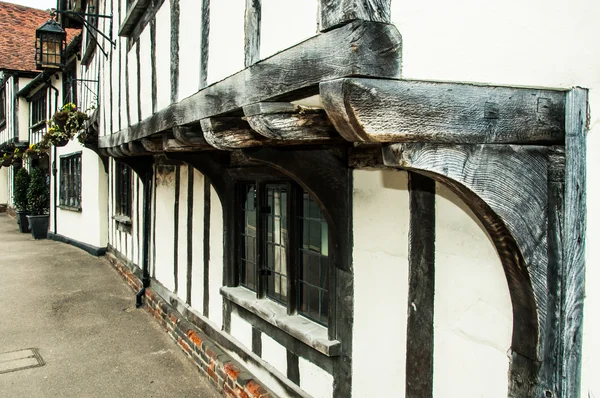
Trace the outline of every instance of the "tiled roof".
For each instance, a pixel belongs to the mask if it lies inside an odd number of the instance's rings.
[[[23,71],[36,71],[35,58],[35,41],[36,29],[45,23],[50,17],[49,11],[42,10],[0,1],[0,69],[5,69]],[[67,44],[81,31],[74,29],[67,29]]]

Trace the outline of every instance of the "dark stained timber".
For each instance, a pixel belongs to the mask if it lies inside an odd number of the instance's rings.
[[[203,241],[204,269],[203,292],[203,315],[208,318],[209,315],[209,283],[210,261],[210,229],[211,195],[211,185],[208,179],[205,176],[204,181],[204,224]]]
[[[225,150],[232,150],[250,147],[259,146],[268,141],[267,139],[255,133],[250,127],[247,122],[240,118],[230,117],[223,117],[219,118],[202,119],[201,124],[205,139],[210,145],[218,149]]]
[[[434,314],[435,276],[435,181],[424,176],[414,173],[409,173],[410,212],[409,277],[407,335],[406,370],[406,398],[425,398],[433,396]]]
[[[385,78],[399,78],[401,67],[401,36],[393,25],[378,23],[357,21],[326,33],[316,36],[247,68],[242,71],[206,88],[191,96],[156,113],[139,123],[112,135],[100,137],[99,147],[110,147],[138,139],[182,125],[191,125],[203,119],[241,110],[244,105],[280,98],[284,96],[296,95],[300,98],[317,92],[319,82],[347,76],[358,75]]]
[[[180,11],[180,4],[179,0],[170,0],[170,8],[171,16],[170,14],[171,37],[170,60],[171,103],[175,103],[178,101],[179,93],[179,48]]]
[[[391,22],[391,0],[320,0],[320,18],[319,25],[321,31],[325,31],[337,26],[356,19],[369,21],[384,22]]]
[[[209,145],[203,135],[200,125],[196,125],[198,127],[194,128],[188,126],[184,126],[178,127],[173,128],[173,134],[175,138],[185,144],[190,146],[205,147]]]
[[[198,0],[202,2],[201,29],[200,46],[200,66],[199,70],[200,74],[199,85],[199,90],[201,90],[207,86],[207,80],[209,44],[210,20],[210,0]]]
[[[564,265],[563,273],[562,326],[562,347],[561,392],[564,397],[580,397],[581,379],[583,306],[585,294],[585,256],[586,230],[586,138],[588,127],[588,91],[579,87],[569,91],[567,97],[566,122],[565,169],[563,257]]]
[[[193,259],[193,224],[192,219],[194,212],[193,205],[194,207],[194,168],[190,165],[188,165],[188,186],[187,205],[188,209],[187,236],[187,278],[186,282],[187,286],[186,293],[186,303],[191,306],[192,275]]]
[[[269,139],[300,143],[316,143],[335,140],[342,141],[323,109],[311,108],[307,108],[289,103],[271,102],[263,102],[243,107],[245,117],[252,129],[259,134]]]
[[[244,28],[245,34],[244,50],[245,58],[245,66],[247,67],[257,62],[260,58],[261,14],[262,5],[261,4],[261,0],[246,0]]]
[[[181,178],[181,168],[178,164],[175,168],[175,191],[174,193],[175,197],[173,214],[174,220],[174,239],[173,243],[174,251],[173,267],[174,275],[174,293],[178,293],[178,289],[179,257],[179,234],[180,212],[180,200]]]
[[[344,138],[352,142],[424,142],[476,144],[481,143],[564,143],[564,121],[565,91],[487,86],[457,83],[447,83],[401,80],[384,80],[357,78],[347,78],[320,83],[321,99],[330,119]]]

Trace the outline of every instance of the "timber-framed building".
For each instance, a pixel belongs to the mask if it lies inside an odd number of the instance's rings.
[[[597,81],[525,77],[464,76],[448,65],[449,72],[419,78],[417,46],[433,45],[418,34],[419,13],[397,0],[325,0],[301,2],[265,0],[104,0],[59,1],[59,8],[113,16],[88,21],[109,39],[84,29],[79,53],[71,55],[71,72],[94,93],[77,98],[81,109],[89,109],[88,131],[99,138],[82,149],[74,142],[52,154],[53,164],[69,166],[70,159],[83,156],[75,179],[53,179],[53,189],[62,193],[61,181],[80,181],[79,202],[73,207],[54,195],[50,235],[102,255],[103,251],[136,290],[138,303],[149,308],[202,370],[228,396],[364,397],[369,396],[575,397],[583,393],[581,379],[586,226],[586,137],[590,124],[588,89]],[[459,1],[456,7],[479,21],[484,14]],[[530,40],[524,28],[509,41]],[[560,18],[554,11],[543,10],[549,22]],[[430,11],[443,28],[442,10]],[[448,36],[471,37],[459,28]],[[518,10],[528,17],[538,11]],[[600,65],[596,54],[589,65]]]

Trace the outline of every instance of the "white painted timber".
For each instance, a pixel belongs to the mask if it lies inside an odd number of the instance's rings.
[[[436,250],[434,318],[434,397],[456,397],[473,398],[477,397],[498,398],[507,396],[509,359],[507,354],[511,344],[512,326],[512,307],[507,283],[503,268],[494,246],[483,227],[464,203],[446,187],[436,184]]]
[[[284,377],[287,373],[287,349],[283,346],[264,333],[261,333],[262,351],[262,358],[281,373]]]
[[[299,358],[300,387],[314,398],[331,398],[333,395],[333,376],[329,374],[325,371],[312,363],[302,358]],[[387,396],[392,396],[389,392],[395,390],[388,390],[382,395],[371,394],[370,397]],[[374,383],[373,379],[370,384],[372,388],[383,380],[378,379]]]
[[[156,173],[156,224],[154,225],[156,258],[155,259],[155,278],[168,289],[174,291],[174,232],[175,176],[175,166],[159,166],[155,167]]]
[[[140,88],[140,95],[142,114],[142,120],[152,115],[152,72],[151,55],[150,32],[150,27],[148,24],[141,35],[139,40],[140,46],[140,75],[141,79]]]
[[[180,166],[180,181],[179,204],[178,242],[178,278],[177,282],[178,287],[177,292],[177,296],[185,302],[187,294],[187,246],[188,242],[187,235],[187,230],[188,222],[192,222],[190,217],[188,215],[188,169],[187,165]]]
[[[241,343],[242,345],[251,350],[252,344],[252,326],[247,322],[236,314],[232,312],[231,319],[231,335]]]
[[[193,213],[191,217],[193,236],[192,250],[191,299],[191,307],[200,313],[203,313],[204,271],[204,184],[205,178],[200,172],[194,169]]]
[[[171,102],[171,82],[170,78],[171,54],[171,38],[170,34],[171,30],[170,17],[170,1],[165,1],[156,15],[156,52],[157,94],[157,111],[166,108]]]
[[[211,84],[244,69],[244,26],[245,0],[220,0],[211,2],[210,7],[209,57],[208,66],[208,84]]]
[[[318,2],[315,0],[262,0],[261,27],[261,35],[260,58],[263,59],[288,48],[309,38],[317,33],[317,16]]]
[[[389,396],[390,391],[403,391],[405,376],[408,285],[408,269],[409,198],[407,172],[391,170],[355,170],[353,174],[354,179],[353,202],[353,248],[354,284],[353,381],[352,386],[353,398]],[[374,335],[374,328],[385,332],[385,337]]]
[[[222,325],[223,298],[220,293],[220,289],[223,285],[223,255],[223,211],[221,202],[214,188],[211,185],[210,194],[211,205],[210,208],[210,256],[209,269],[209,319],[218,325]]]
[[[202,1],[194,0],[180,0],[180,24],[179,47],[179,100],[187,97],[198,91],[200,76],[199,72],[200,66],[200,42],[202,25],[201,18]]]

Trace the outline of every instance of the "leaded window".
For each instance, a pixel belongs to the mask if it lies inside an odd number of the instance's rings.
[[[129,166],[121,162],[116,161],[115,164],[115,215],[131,218],[132,214],[132,192],[131,188],[132,182],[132,172]]]
[[[4,87],[0,89],[0,126],[1,126],[5,125],[6,121],[6,88]]]
[[[238,220],[238,259],[239,281],[240,285],[256,292],[258,297],[272,300],[286,306],[289,314],[299,314],[326,326],[329,320],[330,265],[329,260],[329,232],[328,225],[319,206],[309,194],[293,183],[272,181],[239,183]]]
[[[60,158],[60,206],[76,210],[81,210],[81,153],[77,153],[72,155],[64,156]]]
[[[47,116],[47,99],[46,90],[42,89],[41,91],[36,94],[33,98],[31,102],[31,127],[37,130],[45,127],[45,123]]]

